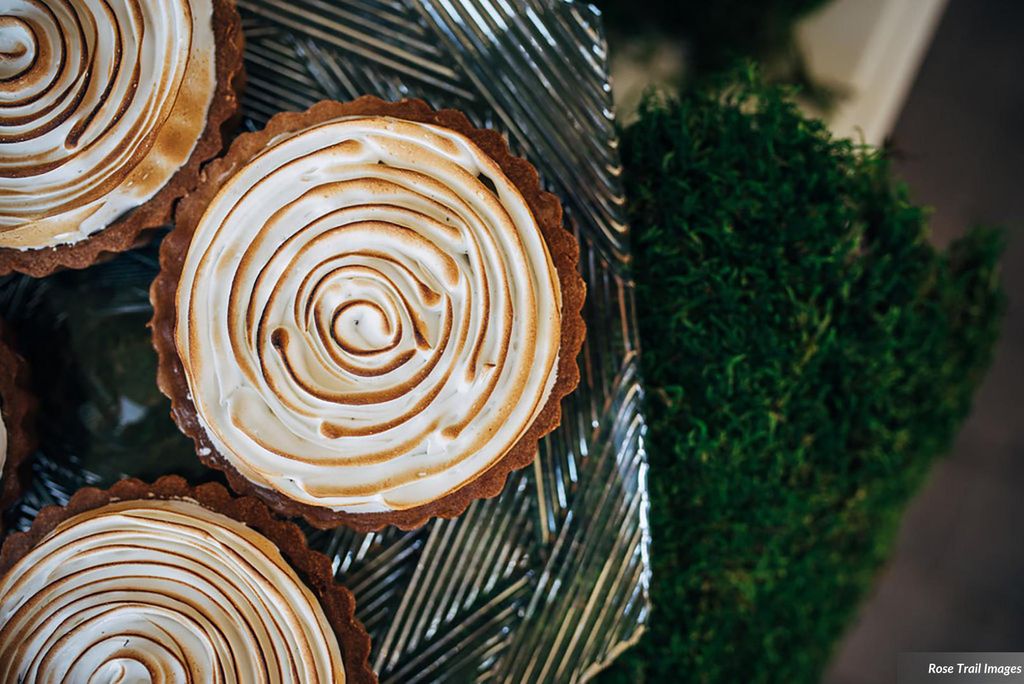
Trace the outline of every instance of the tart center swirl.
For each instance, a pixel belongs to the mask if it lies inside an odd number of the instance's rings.
[[[188,159],[202,133],[215,84],[211,0],[0,0],[0,247],[30,249],[75,242],[102,229],[154,195]]]
[[[213,682],[245,684],[263,682],[344,683],[345,673],[337,640],[317,599],[269,540],[237,521],[188,501],[134,501],[112,504],[74,516],[57,527],[0,580],[0,682],[153,682],[160,683]]]
[[[539,229],[520,193],[494,162],[468,138],[445,128],[384,117],[351,117],[330,121],[277,139],[226,181],[196,226],[178,289],[177,345],[200,421],[217,450],[249,480],[304,503],[353,512],[397,510],[429,502],[474,479],[508,452],[538,415],[554,381],[560,336],[560,297],[556,272]]]

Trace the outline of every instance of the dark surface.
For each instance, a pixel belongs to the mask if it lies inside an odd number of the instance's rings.
[[[1024,651],[1024,333],[1024,105],[1024,2],[951,0],[892,137],[899,174],[909,182],[915,200],[935,208],[932,226],[936,243],[945,244],[973,222],[1004,224],[1010,231],[1002,275],[1010,303],[993,365],[975,401],[974,410],[949,457],[938,464],[905,516],[894,556],[846,636],[825,679],[828,684],[895,681],[896,655],[902,651]]]

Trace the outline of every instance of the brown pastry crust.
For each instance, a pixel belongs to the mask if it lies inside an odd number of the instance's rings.
[[[0,407],[7,436],[7,452],[0,481],[0,510],[5,510],[18,499],[28,474],[29,458],[36,446],[35,420],[38,402],[30,390],[28,364],[14,349],[12,336],[7,325],[0,320]]]
[[[562,207],[556,196],[541,189],[537,170],[525,160],[512,155],[503,137],[497,131],[475,128],[463,113],[453,110],[434,110],[421,100],[390,102],[365,95],[351,102],[322,101],[306,111],[276,114],[262,131],[239,135],[226,155],[204,169],[205,182],[178,205],[175,227],[165,239],[160,250],[160,272],[150,288],[154,314],[151,326],[159,359],[158,386],[172,401],[172,416],[182,431],[193,439],[202,462],[225,473],[232,487],[241,493],[260,497],[281,515],[301,516],[318,528],[330,528],[343,524],[360,531],[378,530],[389,524],[406,530],[418,527],[433,517],[452,518],[461,514],[473,500],[494,497],[501,491],[509,474],[530,464],[536,456],[540,439],[558,426],[561,419],[560,401],[578,385],[579,373],[576,359],[583,343],[585,328],[581,313],[586,287],[578,272],[579,248],[574,236],[562,226]],[[225,181],[241,166],[254,157],[274,137],[343,115],[388,116],[443,126],[469,137],[499,165],[525,198],[541,230],[557,270],[562,297],[561,340],[556,382],[545,405],[529,429],[507,454],[475,480],[433,502],[404,510],[381,513],[354,514],[301,503],[247,480],[214,447],[197,417],[174,339],[176,319],[176,292],[191,238],[204,211]]]
[[[29,530],[9,535],[0,549],[0,577],[4,574],[62,522],[82,512],[99,508],[113,502],[146,499],[190,499],[211,510],[234,519],[261,533],[278,547],[286,559],[319,600],[340,644],[348,684],[366,684],[378,682],[369,665],[370,637],[355,616],[355,602],[350,590],[335,582],[331,563],[326,556],[309,548],[305,537],[296,524],[275,518],[265,504],[252,497],[234,497],[220,484],[210,483],[192,487],[185,479],[178,476],[164,476],[151,484],[132,478],[121,480],[105,491],[90,487],[77,490],[66,506],[46,506],[39,512]]]
[[[200,166],[223,151],[226,134],[235,126],[241,88],[244,84],[243,59],[244,38],[235,0],[213,0],[212,22],[216,48],[216,86],[203,134],[188,160],[159,192],[148,201],[132,210],[104,229],[76,243],[49,248],[22,250],[0,247],[0,275],[17,272],[36,277],[42,277],[66,268],[77,269],[85,268],[105,257],[132,249],[149,241],[155,229],[167,224],[171,219],[173,208],[177,200],[195,188],[199,180]]]

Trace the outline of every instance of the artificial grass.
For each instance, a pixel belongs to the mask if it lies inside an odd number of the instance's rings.
[[[622,151],[635,257],[636,294],[647,392],[653,541],[652,615],[648,635],[601,678],[605,682],[818,682],[835,643],[890,550],[900,514],[937,456],[947,451],[990,359],[1005,304],[996,269],[1003,242],[998,231],[976,229],[942,253],[927,241],[927,212],[911,202],[881,153],[830,137],[822,123],[804,118],[781,89],[764,85],[753,70],[744,70],[723,87],[708,87],[670,102],[646,101],[637,122],[622,133]]]

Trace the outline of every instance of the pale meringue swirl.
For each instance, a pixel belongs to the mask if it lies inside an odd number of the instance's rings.
[[[2,473],[3,466],[6,462],[8,447],[8,434],[6,425],[1,414],[0,415],[0,473]]]
[[[14,565],[0,581],[0,681],[45,683],[68,682],[238,683],[277,682],[329,683],[346,681],[338,642],[317,599],[269,540],[238,521],[187,500],[137,500],[111,504],[79,514],[63,522]]]
[[[218,452],[248,480],[305,504],[353,513],[401,510],[429,503],[481,476],[518,442],[542,410],[555,381],[560,340],[561,297],[558,277],[542,233],[525,199],[498,164],[466,136],[449,128],[388,117],[342,117],[277,137],[226,180],[197,223],[177,290],[176,344],[200,423]]]
[[[188,160],[203,132],[216,84],[212,0],[0,0],[0,247],[26,250],[77,242],[109,226],[127,212],[152,198]]]

